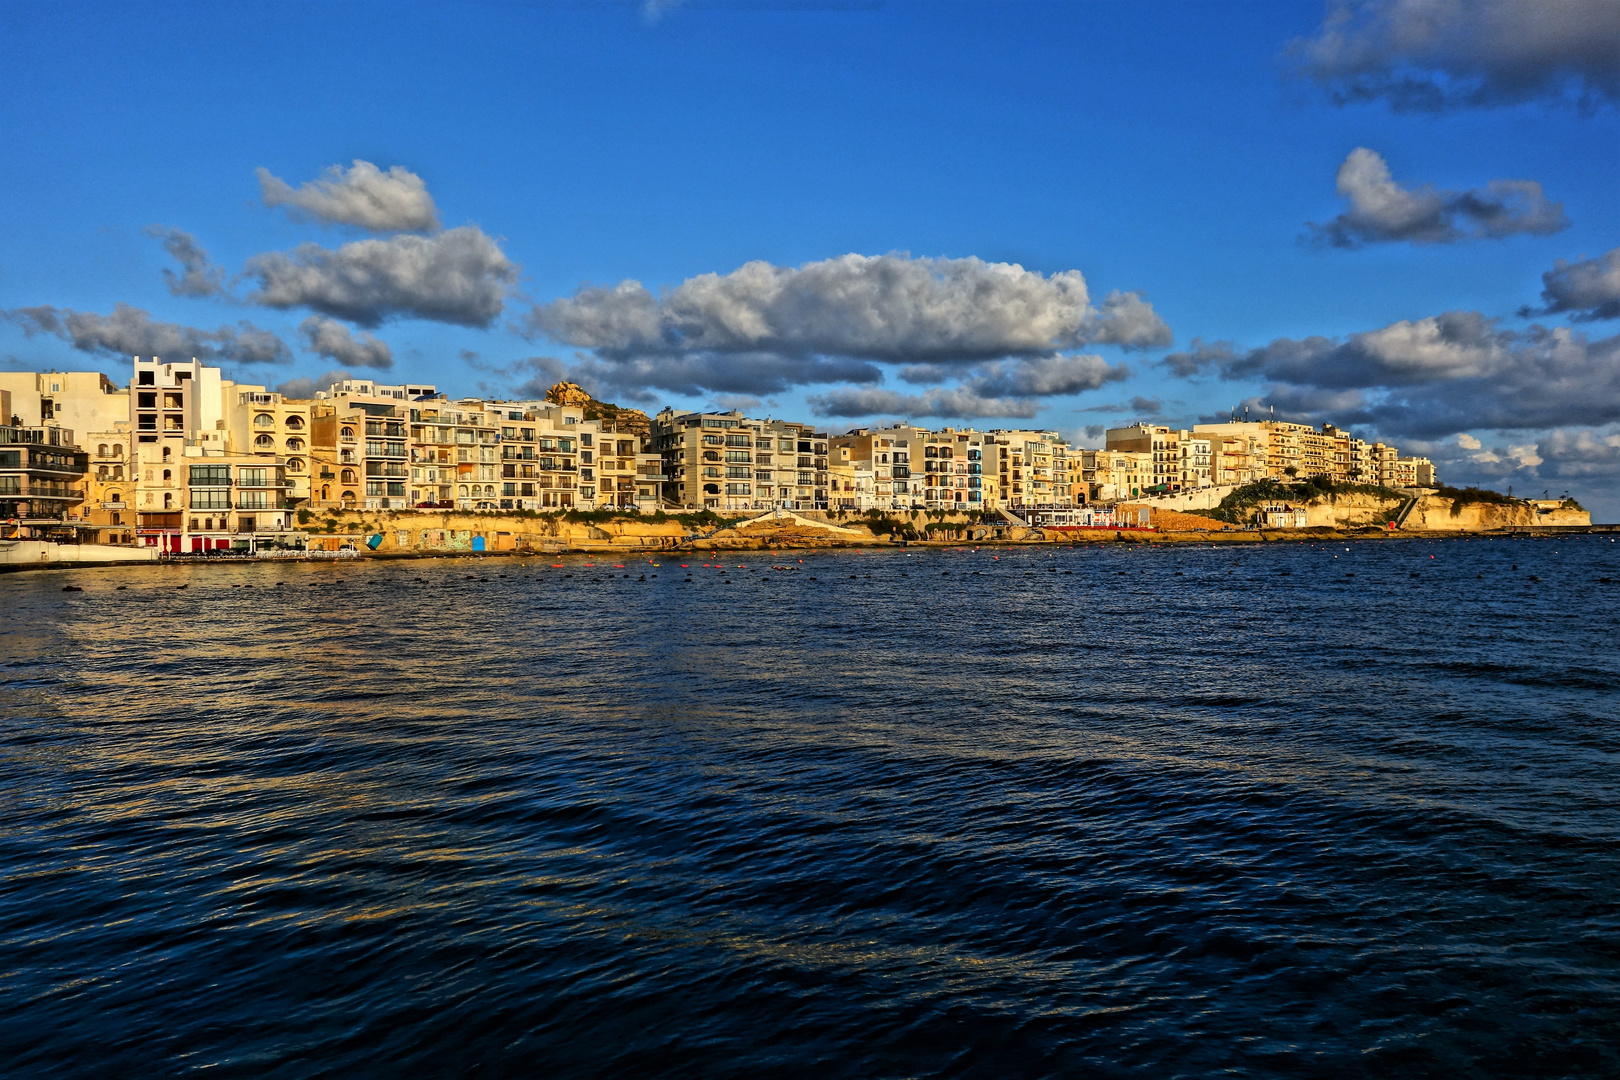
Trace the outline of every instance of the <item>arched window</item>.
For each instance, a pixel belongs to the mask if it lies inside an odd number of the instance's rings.
[[[356,459],[354,451],[350,450],[342,450],[340,453],[340,461],[343,463],[354,463]]]
[[[118,480],[123,480],[123,465],[114,465],[112,471],[113,479]]]
[[[323,485],[321,489],[321,495],[320,497],[323,502],[330,501],[330,490],[329,485]]]
[[[261,428],[269,428],[274,426],[275,422],[274,417],[269,414],[256,414],[254,421],[255,426]]]
[[[109,471],[107,466],[103,465],[98,467],[97,474],[97,479],[105,481],[109,476]]]
[[[302,452],[305,447],[304,441],[297,437],[287,438],[286,445],[287,450],[291,452]]]
[[[343,427],[340,433],[342,438],[346,439],[350,439],[354,438],[354,429],[351,427]]]
[[[302,430],[304,423],[302,416],[295,415],[288,415],[285,419],[285,425],[290,430]]]
[[[469,496],[468,486],[462,484],[459,488],[459,496],[464,498]]]
[[[720,491],[718,484],[707,484],[703,486],[705,494],[718,495]]]
[[[294,457],[287,459],[286,468],[289,472],[302,473],[305,469],[305,464],[303,459]]]
[[[165,461],[170,460],[171,454],[171,448],[167,446],[163,446],[161,454],[161,458]]]
[[[113,457],[123,457],[123,446],[120,444],[114,444],[113,449]]]
[[[172,472],[168,469],[164,469],[162,472],[162,477],[165,482],[168,482],[172,480]]]
[[[272,436],[265,434],[260,434],[255,440],[254,444],[257,449],[266,450],[273,450],[275,446],[275,441]]]
[[[356,502],[356,497],[354,491],[344,491],[342,494],[342,502],[345,507],[351,508],[355,506]]]
[[[485,496],[493,496],[495,493],[495,489],[494,485],[486,485],[484,489]]]
[[[165,492],[163,496],[163,505],[166,510],[172,508],[173,502],[173,497],[171,493]]]
[[[99,444],[97,456],[104,458],[108,456],[108,444]]]
[[[354,484],[357,482],[355,470],[350,469],[344,469],[341,473],[340,479],[343,484],[348,485]]]

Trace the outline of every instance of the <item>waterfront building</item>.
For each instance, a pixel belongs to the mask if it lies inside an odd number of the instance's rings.
[[[88,457],[74,442],[72,430],[59,425],[0,424],[0,535],[6,538],[63,536],[77,539],[80,525],[70,517],[85,500],[81,485],[88,466]],[[21,418],[8,390],[0,389],[0,416]]]
[[[183,551],[198,552],[217,550],[252,552],[264,547],[291,546],[289,492],[285,464],[272,454],[228,451],[205,452],[202,447],[192,446],[184,461],[184,480],[187,491]]]
[[[1106,450],[1082,450],[1078,453],[1082,479],[1091,502],[1107,502],[1140,497],[1148,485],[1148,481],[1153,475],[1153,456],[1151,452],[1135,452]]]
[[[409,408],[409,506],[431,509],[471,509],[484,502],[488,510],[498,507],[493,473],[499,461],[499,422],[495,413],[486,409],[484,402],[470,400],[451,403],[436,398],[417,402]],[[469,495],[457,497],[458,485],[467,487]]]
[[[1141,422],[1128,427],[1106,430],[1105,449],[1151,454],[1152,473],[1150,482],[1145,487],[1144,494],[1161,494],[1210,486],[1211,480],[1212,441],[1203,431],[1194,432]]]
[[[228,453],[266,458],[266,465],[280,465],[287,482],[287,499],[290,505],[306,503],[312,499],[311,452],[312,402],[305,400],[285,400],[281,394],[260,386],[223,383]]]
[[[1437,487],[1438,483],[1432,461],[1424,457],[1409,456],[1397,458],[1395,465],[1395,487]]]
[[[84,499],[78,514],[85,523],[84,538],[93,542],[116,544],[134,543],[133,522],[133,500],[129,495],[133,478],[129,471],[133,445],[127,420],[119,420],[111,431],[85,432],[80,438],[89,463],[85,479]]]
[[[0,417],[0,424],[13,423],[29,426],[62,426],[79,433],[108,430],[129,418],[128,390],[120,388],[102,372],[48,372],[0,372],[0,390],[9,391],[12,403]]]
[[[779,507],[798,510],[826,510],[829,505],[829,439],[808,425],[770,419],[750,419],[738,412],[677,414],[667,407],[652,420],[652,451],[660,456],[664,504],[673,508],[727,510],[765,510]]]

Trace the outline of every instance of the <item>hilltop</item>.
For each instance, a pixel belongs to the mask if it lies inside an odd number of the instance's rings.
[[[586,420],[599,420],[614,427],[620,431],[644,436],[650,434],[651,421],[647,414],[639,410],[621,407],[615,404],[598,401],[577,384],[565,381],[553,385],[546,394],[546,400],[553,404],[583,407]]]

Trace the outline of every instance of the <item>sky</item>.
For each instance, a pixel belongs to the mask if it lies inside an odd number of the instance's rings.
[[[103,371],[127,383],[130,355],[198,356],[242,380],[305,395],[345,373],[392,382],[432,382],[451,396],[536,396],[563,377],[624,406],[740,409],[841,430],[881,422],[1047,428],[1100,447],[1104,428],[1141,420],[1185,426],[1233,414],[1332,423],[1435,459],[1444,482],[1579,497],[1599,521],[1620,517],[1620,0],[1371,0],[1343,3],[744,0],[394,3],[34,4],[0,6],[0,367]]]

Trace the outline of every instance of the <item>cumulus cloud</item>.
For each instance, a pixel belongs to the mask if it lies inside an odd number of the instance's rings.
[[[1400,111],[1437,111],[1452,108],[1505,106],[1535,100],[1564,101],[1586,111],[1620,100],[1620,4],[1602,0],[1336,0],[1315,37],[1291,42],[1288,51],[1297,73],[1324,86],[1338,104],[1381,100]]]
[[[1521,310],[1520,315],[1570,313],[1574,321],[1590,321],[1620,318],[1620,247],[1594,259],[1587,259],[1572,263],[1562,259],[1555,261],[1554,268],[1542,276],[1544,287],[1542,295],[1546,305],[1539,309],[1528,308]]]
[[[906,365],[901,378],[915,382],[937,381],[959,366],[1046,355],[1091,341],[1142,349],[1168,343],[1171,332],[1146,301],[1131,293],[1112,293],[1099,308],[1092,305],[1083,275],[1074,270],[1045,275],[1014,265],[979,260],[849,255],[791,268],[755,261],[727,274],[699,274],[657,297],[639,282],[626,281],[613,288],[583,287],[573,295],[535,308],[526,322],[529,332],[590,351],[620,382],[683,392],[683,385],[729,393],[770,394],[790,386],[839,381],[870,383],[880,378],[874,363]]]
[[[20,326],[26,335],[50,334],[70,343],[74,348],[87,353],[125,357],[145,355],[245,364],[287,364],[293,359],[290,348],[276,335],[246,322],[209,331],[173,323],[153,321],[147,312],[120,302],[110,316],[45,306],[22,308],[4,312],[6,318]]]
[[[390,346],[368,333],[362,333],[356,338],[344,324],[319,316],[309,316],[301,324],[299,330],[308,350],[351,367],[386,369],[392,367],[393,359]]]
[[[336,164],[325,169],[320,178],[294,188],[262,167],[255,170],[266,206],[286,206],[295,217],[327,224],[353,225],[375,232],[432,232],[440,227],[438,211],[421,177],[398,165],[384,171],[369,162],[356,159],[347,171]]]
[[[245,274],[258,280],[258,289],[248,299],[263,305],[282,309],[302,307],[371,328],[390,318],[411,317],[480,328],[488,327],[502,312],[507,288],[516,280],[517,267],[506,258],[495,241],[476,227],[465,226],[426,237],[408,234],[356,241],[333,250],[305,243],[290,253],[274,252],[259,255],[248,261]]]
[[[1582,430],[1560,429],[1551,432],[1536,445],[1538,474],[1550,479],[1620,478],[1620,433],[1602,433],[1589,429]]]
[[[1262,379],[1271,384],[1261,403],[1276,406],[1280,414],[1313,422],[1370,423],[1389,432],[1432,437],[1478,428],[1521,430],[1600,425],[1620,420],[1620,336],[1592,340],[1570,329],[1535,326],[1515,332],[1476,312],[1456,311],[1338,338],[1285,339],[1214,362],[1224,379]]]
[[[1547,200],[1539,183],[1528,180],[1491,180],[1485,187],[1462,191],[1443,191],[1428,185],[1407,189],[1394,180],[1385,159],[1371,149],[1357,148],[1349,154],[1337,172],[1337,192],[1349,201],[1349,209],[1325,224],[1308,223],[1308,236],[1318,244],[1346,249],[1379,242],[1446,243],[1477,239],[1498,239],[1520,233],[1543,235],[1554,233],[1570,226],[1561,204]]]
[[[344,370],[330,370],[315,378],[301,377],[288,380],[274,387],[274,391],[281,394],[285,398],[291,400],[307,400],[313,398],[315,393],[327,390],[336,383],[353,378],[352,374]]]
[[[225,270],[214,263],[192,234],[176,228],[153,225],[145,229],[146,234],[160,240],[165,251],[181,265],[182,273],[178,274],[167,268],[161,272],[171,293],[177,296],[202,297],[216,295],[224,290]]]

